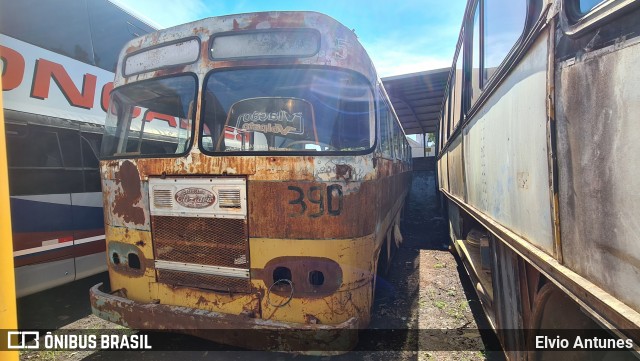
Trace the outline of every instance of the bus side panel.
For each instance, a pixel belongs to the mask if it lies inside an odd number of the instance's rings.
[[[561,232],[564,261],[568,267],[596,284],[636,310],[640,309],[640,244],[640,221],[636,218],[640,211],[640,128],[637,123],[640,112],[640,74],[637,69],[640,58],[639,37],[625,42],[585,54],[579,59],[571,59],[558,65],[556,76],[559,187]]]
[[[463,172],[463,151],[462,140],[460,136],[458,136],[452,142],[447,153],[448,157],[448,171],[450,176],[449,183],[450,192],[461,200],[465,201],[465,188]]]
[[[75,263],[73,258],[65,258],[67,259],[56,260],[32,264],[15,268],[16,292],[16,297],[22,297],[26,296],[73,281],[75,278]]]
[[[468,203],[515,232],[549,254],[553,254],[553,245],[547,146],[546,108],[547,80],[547,31],[540,36],[522,60],[498,87],[464,130],[464,155],[466,174],[469,178],[467,183]]]

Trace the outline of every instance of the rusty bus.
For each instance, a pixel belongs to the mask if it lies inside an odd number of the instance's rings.
[[[120,56],[102,146],[101,166],[110,290],[98,285],[90,290],[93,312],[103,318],[134,328],[173,329],[198,334],[197,329],[275,329],[335,330],[364,328],[369,324],[377,267],[386,268],[392,249],[400,243],[399,220],[410,178],[410,147],[372,63],[353,32],[328,16],[312,12],[268,12],[214,17],[156,32],[129,42]],[[152,112],[154,121],[144,121],[147,113]],[[254,339],[252,347],[261,347]]]
[[[546,350],[538,342],[546,337],[566,336],[574,346],[578,329],[590,329],[608,345],[622,341],[623,349],[638,346],[640,319],[640,246],[636,224],[639,144],[636,135],[640,130],[633,122],[640,110],[640,78],[634,64],[640,61],[638,1],[540,0],[503,1],[473,0],[468,2],[443,104],[439,133],[438,180],[448,212],[450,237],[478,291],[482,304],[510,359],[625,359],[630,353],[595,352],[573,349],[571,355]]]

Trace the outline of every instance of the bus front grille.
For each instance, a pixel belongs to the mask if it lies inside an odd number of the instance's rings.
[[[152,228],[157,274],[158,281],[163,283],[190,286],[221,291],[248,292],[250,288],[250,281],[248,276],[249,262],[247,219],[185,217],[173,216],[151,216]]]
[[[164,283],[176,285],[188,286],[205,289],[211,289],[219,291],[234,292],[239,292],[246,293],[250,292],[250,284],[247,279],[226,277],[206,274],[196,274],[187,272],[168,270],[158,270],[158,280]]]

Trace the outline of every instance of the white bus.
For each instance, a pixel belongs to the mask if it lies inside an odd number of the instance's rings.
[[[11,200],[11,207],[17,294],[20,297],[106,270],[102,201],[97,156],[100,146],[108,102],[118,55],[124,44],[131,39],[156,29],[106,0],[11,1],[0,0],[0,50]]]

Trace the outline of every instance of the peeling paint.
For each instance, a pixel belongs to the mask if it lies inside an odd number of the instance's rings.
[[[139,247],[146,256],[144,271],[137,277],[114,266],[110,275],[112,287],[129,292],[129,299],[106,295],[97,288],[92,289],[92,303],[95,313],[131,327],[196,329],[270,329],[341,330],[367,326],[369,322],[376,257],[386,234],[398,233],[397,220],[410,177],[410,165],[397,160],[381,158],[373,153],[338,155],[280,155],[207,156],[194,147],[183,157],[102,161],[101,166],[107,223],[111,226],[109,241],[115,246]],[[362,74],[374,85],[378,80],[372,64],[352,31],[324,15],[313,13],[273,12],[257,14],[240,14],[202,20],[145,36],[135,41],[135,51],[196,35],[200,40],[200,59],[196,63],[164,68],[126,78],[118,70],[115,87],[156,76],[190,72],[203,79],[209,71],[226,67],[309,64],[340,67]],[[307,58],[231,59],[222,61],[210,59],[210,38],[223,32],[268,28],[315,28],[322,34],[319,52]],[[160,214],[159,208],[176,209],[154,200],[163,198],[161,191],[153,194],[154,202],[150,208],[149,188],[156,187],[158,178],[172,187],[171,180],[191,178],[210,185],[206,179],[242,179],[242,190],[246,189],[245,220],[234,214],[197,213]],[[276,268],[288,268],[291,280],[292,291],[273,287]],[[199,129],[202,99],[197,99],[194,128]],[[192,272],[190,266],[205,267],[211,274]],[[227,336],[217,335],[216,341],[234,344]],[[231,279],[240,280],[241,287],[228,286]],[[173,204],[176,199],[165,195],[164,202]],[[124,227],[129,233],[114,231]],[[260,341],[250,340],[256,348]],[[238,277],[228,277],[228,270]]]

